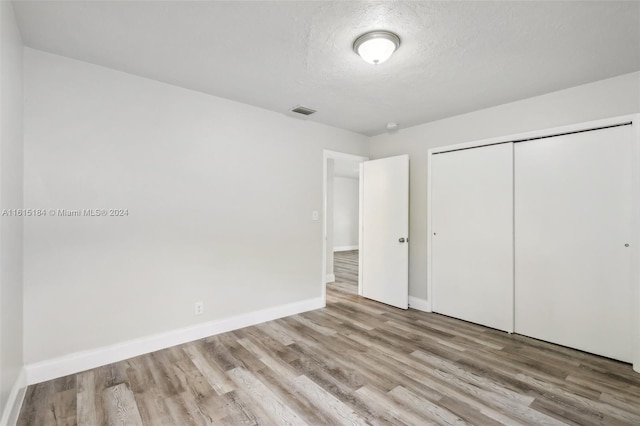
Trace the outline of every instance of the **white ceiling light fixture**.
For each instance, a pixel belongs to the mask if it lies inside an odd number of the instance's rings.
[[[377,30],[363,34],[356,39],[353,45],[353,50],[368,63],[375,65],[385,62],[394,52],[400,45],[400,38],[395,34],[391,32],[382,30]]]

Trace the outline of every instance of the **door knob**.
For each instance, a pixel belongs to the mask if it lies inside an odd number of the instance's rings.
[[[405,241],[405,238],[399,238],[399,242],[402,243],[406,242]]]

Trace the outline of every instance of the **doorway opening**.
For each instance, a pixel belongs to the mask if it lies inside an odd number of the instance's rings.
[[[322,297],[326,302],[326,285],[333,285],[340,286],[342,290],[355,294],[358,294],[358,253],[360,242],[360,164],[369,158],[333,151],[325,150],[323,161],[323,228]]]

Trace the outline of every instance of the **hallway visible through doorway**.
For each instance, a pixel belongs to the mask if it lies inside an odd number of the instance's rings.
[[[334,264],[335,282],[327,284],[331,287],[350,294],[357,294],[358,288],[358,262],[359,250],[351,250],[349,251],[344,251],[334,252]]]

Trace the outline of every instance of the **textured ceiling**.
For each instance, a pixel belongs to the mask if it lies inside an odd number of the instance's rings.
[[[287,114],[290,107],[301,104],[319,111],[307,119],[369,135],[383,133],[387,122],[397,122],[402,128],[630,72],[640,70],[640,2],[547,2],[265,1],[165,1],[67,1],[18,1],[14,5],[24,42],[27,46]],[[373,28],[395,31],[403,41],[399,50],[385,63],[374,67],[361,60],[350,48],[356,36]]]

